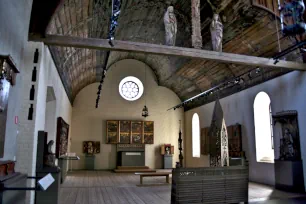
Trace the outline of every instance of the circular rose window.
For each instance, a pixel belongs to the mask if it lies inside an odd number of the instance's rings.
[[[134,101],[138,99],[142,96],[144,89],[142,82],[137,78],[132,76],[128,76],[130,77],[124,77],[126,78],[122,79],[119,85],[119,92],[121,96],[125,99],[130,101]]]

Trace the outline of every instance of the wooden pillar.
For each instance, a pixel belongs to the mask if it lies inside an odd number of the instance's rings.
[[[202,48],[202,44],[201,27],[200,10],[200,0],[191,0],[192,14],[192,46],[195,48],[200,49]]]

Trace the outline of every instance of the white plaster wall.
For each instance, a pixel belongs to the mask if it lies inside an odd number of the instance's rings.
[[[9,103],[8,110],[6,128],[6,133],[4,151],[4,157],[0,159],[1,160],[13,160],[16,155],[16,138],[18,134],[18,126],[14,122],[14,117],[19,115],[20,107],[23,102],[21,97],[22,91],[21,92],[22,82],[21,84],[22,77],[21,77],[24,72],[23,65],[24,65],[23,61],[24,51],[27,39],[28,34],[30,14],[31,10],[32,0],[0,0],[0,54],[5,55],[10,54],[17,66],[21,73],[17,75],[17,84],[10,89]]]
[[[250,169],[250,180],[258,182],[273,185],[275,184],[274,173],[274,164],[262,163],[256,162],[255,137],[254,120],[253,105],[255,97],[260,91],[264,91],[270,96],[272,109],[273,114],[280,111],[287,110],[298,110],[298,115],[302,155],[304,170],[304,177],[306,177],[306,136],[306,126],[304,125],[306,122],[306,107],[305,103],[306,91],[306,73],[296,71],[277,78],[243,91],[227,97],[220,100],[224,113],[225,120],[227,125],[232,125],[239,122],[242,126],[243,148],[249,161]],[[208,166],[208,157],[203,156],[199,159],[191,157],[191,124],[192,114],[196,112],[199,113],[201,128],[210,126],[214,104],[214,102],[206,105],[196,108],[185,113],[186,143],[187,147],[186,156],[188,166]],[[275,138],[277,141],[277,133],[276,128],[274,128]],[[278,151],[279,147],[275,145],[275,151]],[[279,144],[279,143],[275,140],[275,144]]]
[[[46,106],[45,123],[45,131],[48,132],[48,143],[50,140],[54,140],[52,141],[56,142],[56,128],[57,123],[56,112],[56,100],[48,102],[47,102]],[[52,151],[55,152],[55,145],[53,145]]]
[[[146,145],[146,165],[152,168],[162,168],[162,157],[160,154],[160,145],[166,143],[170,143],[175,146],[175,154],[173,158],[173,167],[178,159],[178,142],[179,120],[184,120],[184,115],[183,110],[173,111],[167,111],[168,108],[172,107],[180,102],[180,100],[175,93],[168,89],[157,85],[154,75],[149,67],[143,63],[135,60],[124,60],[113,64],[107,73],[102,89],[100,104],[99,108],[95,109],[97,93],[98,83],[92,84],[84,88],[77,96],[74,103],[72,118],[72,131],[71,152],[75,152],[81,156],[81,160],[73,163],[73,169],[84,169],[84,155],[82,152],[82,143],[89,140],[101,142],[101,153],[96,155],[95,166],[96,169],[114,169],[116,166],[116,145],[105,144],[106,138],[106,120],[144,120],[141,115],[145,102],[143,97],[133,102],[126,101],[119,94],[119,84],[122,79],[127,76],[134,76],[140,79],[144,85],[144,90],[147,94],[147,104],[150,116],[146,120],[154,122],[155,133],[154,138],[154,145]],[[147,87],[144,83],[145,67],[147,70]]]
[[[47,46],[43,46],[41,54],[42,59],[42,63],[41,68],[39,72],[40,76],[39,77],[39,87],[37,93],[38,97],[37,98],[39,106],[37,104],[36,111],[36,124],[35,131],[44,130],[46,126],[50,132],[50,136],[55,140],[56,128],[56,118],[61,117],[69,124],[71,124],[72,107],[70,103],[66,93],[55,66],[49,50]],[[53,87],[55,95],[57,100],[47,103],[46,104],[47,90],[48,85],[49,86]],[[46,118],[51,120],[45,120]],[[52,127],[48,127],[49,124]],[[49,140],[52,138],[48,138],[48,142]]]
[[[16,161],[16,171],[22,172],[27,174],[30,176],[35,176],[36,169],[37,139],[38,131],[45,130],[46,106],[47,86],[53,86],[56,98],[58,99],[56,102],[56,107],[54,120],[60,116],[70,124],[71,120],[72,108],[62,84],[50,54],[48,48],[41,43],[28,42],[25,46],[23,61],[24,61],[24,67],[20,83],[21,85],[21,100],[22,102],[18,116],[20,120],[18,126],[19,134],[16,141],[17,145]],[[37,82],[31,82],[32,70],[35,65],[37,68]],[[27,198],[26,203],[34,203],[34,192],[30,191],[27,194]],[[30,89],[33,84],[35,88],[35,97],[34,101],[30,101],[29,98]],[[33,120],[28,120],[28,115],[30,104],[33,104],[34,109]],[[39,59],[38,63],[34,65],[33,62],[35,48],[39,50]],[[34,185],[33,181],[29,180],[28,185]]]

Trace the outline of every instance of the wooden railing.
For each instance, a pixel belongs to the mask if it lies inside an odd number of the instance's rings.
[[[278,4],[278,0],[252,0],[253,5],[259,7],[279,16]],[[284,0],[280,0],[280,3],[283,4]]]

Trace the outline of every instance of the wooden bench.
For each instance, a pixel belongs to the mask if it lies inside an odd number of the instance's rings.
[[[169,176],[172,173],[168,172],[156,172],[154,173],[135,173],[135,175],[139,175],[140,177],[140,183],[142,186],[143,182],[143,177],[155,177],[166,176],[166,182],[169,183],[170,183]]]

